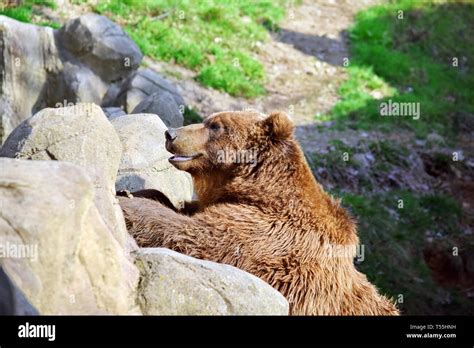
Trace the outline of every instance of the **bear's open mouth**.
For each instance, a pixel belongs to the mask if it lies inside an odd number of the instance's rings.
[[[175,155],[169,158],[169,161],[172,162],[183,162],[187,161],[192,160],[202,155],[200,154],[194,154],[192,155]]]

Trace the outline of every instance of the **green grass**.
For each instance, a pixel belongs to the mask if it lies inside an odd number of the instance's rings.
[[[197,75],[196,79],[206,86],[225,91],[234,96],[253,97],[264,94],[265,73],[262,64],[252,56],[256,42],[266,40],[268,36],[267,28],[273,28],[284,15],[284,0],[271,1],[267,0],[256,1],[248,0],[233,1],[213,0],[195,2],[186,0],[107,0],[95,6],[95,11],[108,16],[122,25],[146,55],[158,60],[171,61],[196,71]]]
[[[375,284],[385,293],[396,299],[402,293],[404,302],[398,305],[405,314],[431,314],[440,312],[443,300],[439,292],[439,287],[431,277],[431,272],[423,259],[423,249],[425,245],[427,232],[441,232],[448,244],[461,234],[459,223],[461,216],[461,208],[457,202],[449,196],[441,195],[416,195],[407,191],[391,191],[371,196],[348,193],[338,193],[344,205],[349,208],[358,220],[360,242],[365,248],[365,259],[358,267]],[[459,291],[454,289],[447,289],[453,299],[448,312],[457,310],[461,314],[466,303]],[[403,209],[398,209],[399,199],[403,200]]]
[[[433,131],[449,136],[453,134],[453,120],[456,113],[460,111],[474,113],[474,74],[468,70],[463,61],[472,62],[474,57],[474,4],[450,3],[435,4],[420,0],[404,0],[373,7],[359,13],[353,26],[349,31],[351,56],[347,69],[348,79],[340,88],[339,93],[341,99],[323,119],[335,119],[341,124],[348,124],[357,129],[378,129],[390,131],[396,128],[406,128],[414,131],[420,138]],[[410,117],[381,117],[379,111],[380,103],[389,99],[396,102],[420,102],[421,116],[419,120],[414,120]],[[458,57],[459,67],[452,67],[453,57]],[[398,10],[403,10],[403,19],[398,19]]]
[[[388,141],[377,141],[369,144],[368,143],[368,147],[374,156],[377,163],[386,162],[392,164],[396,166],[404,167],[408,167],[410,164],[407,158],[409,154],[409,150],[405,147],[399,146],[392,143]]]
[[[56,6],[55,2],[51,0],[25,0],[21,6],[11,6],[0,5],[0,15],[4,15],[22,22],[29,23],[33,22],[34,12],[34,6],[45,6],[55,8]],[[60,27],[60,24],[58,23],[46,21],[41,21],[37,22],[34,22],[34,24],[45,26],[49,26],[56,29]]]

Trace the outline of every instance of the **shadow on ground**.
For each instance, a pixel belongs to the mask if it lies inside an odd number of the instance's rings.
[[[320,36],[307,34],[281,28],[276,32],[271,35],[278,41],[291,45],[296,49],[308,55],[315,56],[318,60],[323,61],[335,66],[343,66],[344,62],[344,58],[348,57],[346,48],[347,46],[347,32],[341,32],[338,40],[333,39],[325,36]]]

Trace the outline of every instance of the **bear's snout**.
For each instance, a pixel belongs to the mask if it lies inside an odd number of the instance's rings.
[[[166,139],[165,143],[165,147],[169,152],[173,153],[173,148],[172,143],[177,137],[177,133],[176,129],[172,128],[169,128],[169,129],[165,131],[165,139]]]

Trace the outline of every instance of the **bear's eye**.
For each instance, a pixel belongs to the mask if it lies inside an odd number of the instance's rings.
[[[213,131],[217,131],[220,130],[220,125],[217,123],[212,123],[209,125],[209,129]]]

